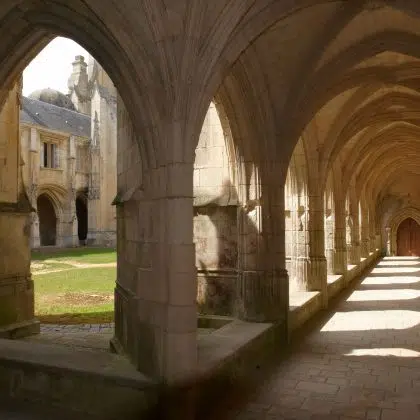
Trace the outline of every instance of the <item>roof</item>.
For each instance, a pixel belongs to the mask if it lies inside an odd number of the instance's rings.
[[[34,99],[61,107],[76,111],[75,107],[69,96],[57,90],[49,88],[40,89],[35,91],[28,96],[30,99]]]
[[[37,125],[49,129],[64,132],[83,137],[91,137],[91,119],[89,115],[84,114],[64,108],[38,100],[25,97],[22,97],[22,105],[20,113],[20,122]]]

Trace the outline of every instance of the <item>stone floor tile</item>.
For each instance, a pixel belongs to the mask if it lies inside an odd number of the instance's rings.
[[[330,311],[328,320],[308,334],[290,357],[282,362],[265,388],[265,394],[259,395],[258,400],[273,404],[265,413],[267,419],[356,420],[410,420],[420,419],[420,364],[415,352],[420,352],[420,303],[413,299],[407,299],[403,294],[410,290],[415,294],[420,290],[420,272],[409,272],[408,276],[419,276],[418,282],[404,283],[404,290],[395,279],[404,280],[405,260],[385,259],[360,283],[355,282],[355,291]],[[383,300],[368,299],[372,290]],[[386,272],[391,270],[394,274],[387,277]],[[379,269],[382,277],[375,276]],[[381,295],[381,286],[386,292]]]

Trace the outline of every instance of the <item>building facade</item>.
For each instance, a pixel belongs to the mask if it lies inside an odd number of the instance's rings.
[[[96,61],[90,57],[87,64],[83,56],[77,56],[73,64],[73,70],[68,82],[69,91],[67,95],[51,89],[44,89],[33,92],[29,97],[21,97],[20,127],[22,179],[31,204],[36,211],[32,214],[31,235],[31,247],[36,248],[43,246],[69,247],[83,245],[115,246],[116,232],[115,207],[111,205],[116,193],[116,90],[110,79]]]

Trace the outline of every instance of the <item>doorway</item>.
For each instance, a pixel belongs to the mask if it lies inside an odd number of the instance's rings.
[[[37,200],[37,209],[38,213],[39,223],[40,245],[43,246],[56,246],[56,239],[57,219],[53,204],[49,198],[46,194],[41,194]]]
[[[76,213],[78,224],[78,237],[80,245],[86,245],[87,234],[88,230],[88,213],[86,200],[80,195],[76,199]]]
[[[415,220],[411,218],[407,218],[399,225],[397,233],[397,256],[420,256],[420,226]]]

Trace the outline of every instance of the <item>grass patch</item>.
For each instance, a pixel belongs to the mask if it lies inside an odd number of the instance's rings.
[[[89,293],[100,292],[107,292],[112,293],[115,286],[116,274],[116,267],[80,268],[73,268],[66,266],[70,268],[64,271],[42,274],[34,276],[35,290],[36,298],[51,294],[61,294],[67,292],[85,292]]]
[[[45,253],[37,251],[32,251],[32,261],[36,262],[51,259],[58,262],[62,261],[71,260],[86,264],[90,264],[109,263],[116,262],[116,250],[108,248],[75,248],[71,249],[60,250],[52,253]]]
[[[32,261],[32,268],[35,291],[35,313],[40,321],[46,323],[70,324],[85,323],[106,323],[113,322],[114,316],[114,290],[116,278],[116,267],[94,267],[85,268],[75,267],[65,262],[67,260],[81,264],[99,264],[116,262],[116,252],[108,249],[88,249],[84,248],[59,251],[48,254],[39,254]],[[42,273],[49,270],[58,270],[54,272]]]

